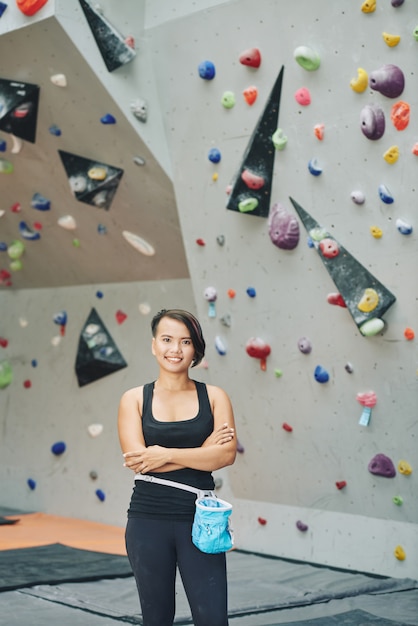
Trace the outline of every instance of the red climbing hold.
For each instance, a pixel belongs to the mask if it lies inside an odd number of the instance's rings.
[[[28,389],[31,388],[32,384],[30,380],[25,380],[23,384],[24,388]]]
[[[8,345],[8,340],[4,338],[0,337],[0,346],[4,348],[6,348]]]
[[[332,293],[327,296],[327,300],[329,304],[336,305],[340,306],[344,308],[348,308],[343,298],[340,293]]]
[[[119,309],[116,313],[116,319],[118,324],[121,324],[126,320],[127,316],[125,313],[120,310]]]
[[[259,67],[261,63],[261,54],[258,48],[252,48],[242,52],[239,58],[240,63],[243,65],[255,68]]]
[[[265,518],[259,517],[258,518],[258,523],[261,525],[265,525],[267,524],[267,520]]]
[[[13,213],[17,213],[21,212],[21,207],[20,203],[16,202],[18,203],[14,203],[10,208],[10,209]]]
[[[342,489],[347,485],[346,481],[338,481],[334,484],[336,484],[337,489],[341,490]]]
[[[246,345],[246,350],[247,354],[251,357],[260,359],[260,366],[262,371],[266,371],[266,360],[271,351],[271,347],[260,338],[250,338]]]
[[[286,431],[288,432],[292,432],[293,430],[292,426],[291,426],[285,422],[285,423],[282,424],[282,428]]]
[[[202,238],[198,238],[197,240],[196,238],[196,244],[203,247],[204,246],[206,245],[204,240]]]

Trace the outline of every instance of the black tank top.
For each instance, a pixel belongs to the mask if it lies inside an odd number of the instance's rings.
[[[174,448],[189,448],[200,447],[213,430],[214,424],[213,416],[205,383],[194,381],[197,391],[199,407],[197,415],[193,418],[177,422],[164,422],[155,419],[152,413],[152,401],[154,386],[154,382],[144,385],[143,392],[142,429],[146,446],[157,445]],[[195,494],[179,489],[137,480],[133,492],[127,517],[143,517],[155,519],[193,520],[195,507],[194,503],[196,498]],[[211,472],[185,468],[168,472],[150,472],[151,475],[173,481],[183,483],[204,490],[214,490],[214,482]]]

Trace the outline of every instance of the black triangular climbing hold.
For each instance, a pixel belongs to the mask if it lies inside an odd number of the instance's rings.
[[[80,387],[86,385],[126,367],[127,364],[106,328],[96,310],[92,308],[80,334],[75,367],[78,383]]]
[[[396,300],[395,296],[358,261],[324,228],[294,200],[289,198],[293,205],[309,235],[330,276],[334,282],[356,324],[362,333],[367,336],[375,334],[380,328],[379,322],[383,323],[382,316]]]
[[[109,73],[120,67],[130,62],[136,55],[135,50],[125,42],[123,38],[109,22],[106,18],[97,11],[85,0],[79,0],[83,11]]]
[[[262,217],[268,217],[270,208],[272,182],[275,154],[276,150],[271,137],[277,129],[284,69],[283,65],[267,101],[264,111],[260,117],[250,139],[243,157],[241,166],[234,180],[227,204],[227,209]]]
[[[0,130],[14,135],[24,140],[35,143],[36,136],[39,95],[40,89],[38,85],[5,79],[0,79]]]

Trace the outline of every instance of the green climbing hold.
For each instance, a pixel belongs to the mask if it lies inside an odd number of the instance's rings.
[[[238,203],[238,207],[239,211],[245,213],[254,211],[257,207],[259,203],[257,199],[255,198],[247,198]]]

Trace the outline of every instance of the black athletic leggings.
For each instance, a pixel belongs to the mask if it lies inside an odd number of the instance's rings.
[[[201,552],[191,541],[191,523],[182,521],[156,520],[129,517],[126,529],[126,542],[127,552],[137,584],[144,626],[172,626],[175,614],[175,589],[176,567],[178,567],[192,614],[195,626],[228,626],[227,600],[226,559],[224,553],[212,555]]]

